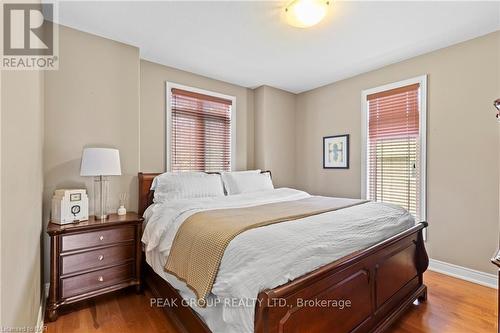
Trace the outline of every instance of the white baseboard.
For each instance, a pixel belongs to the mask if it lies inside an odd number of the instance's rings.
[[[41,297],[41,300],[37,319],[36,328],[39,329],[35,332],[44,332],[44,318],[46,302],[48,297],[50,284],[48,283],[47,283],[42,286],[44,286],[43,291],[43,297]]]
[[[46,298],[44,297],[43,297],[41,302],[39,308],[36,326],[37,330],[34,332],[44,332],[43,325],[44,327],[44,321],[45,305],[46,301],[45,303]]]
[[[498,277],[493,274],[487,273],[445,262],[433,259],[429,259],[429,270],[433,271],[454,277],[471,282],[492,288],[498,288]]]

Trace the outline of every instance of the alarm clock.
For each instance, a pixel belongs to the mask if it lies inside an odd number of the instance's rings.
[[[65,224],[78,222],[88,220],[88,198],[85,189],[60,189],[55,191],[52,201],[52,213],[51,222],[58,224]]]

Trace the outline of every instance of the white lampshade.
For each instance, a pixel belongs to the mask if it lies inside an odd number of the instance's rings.
[[[121,168],[120,163],[119,150],[115,149],[105,148],[84,148],[82,155],[80,176],[104,176],[121,175]]]

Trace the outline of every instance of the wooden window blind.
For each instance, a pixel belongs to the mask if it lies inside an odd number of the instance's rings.
[[[420,208],[420,161],[419,92],[419,83],[373,94],[367,96],[368,108],[368,162],[367,197],[371,200],[396,204],[404,207],[419,220]]]
[[[231,171],[231,115],[232,101],[225,99],[193,92],[180,89],[172,88],[171,103],[171,171],[205,171],[209,172],[220,171]]]

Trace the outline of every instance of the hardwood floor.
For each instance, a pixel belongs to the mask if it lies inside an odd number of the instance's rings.
[[[445,333],[468,333],[497,332],[497,319],[496,315],[497,305],[497,295],[496,290],[437,273],[429,271],[424,274],[424,281],[428,288],[428,301],[418,305],[413,305],[401,319],[394,325],[391,332],[410,333],[428,332]]]
[[[418,333],[422,332],[443,333],[469,333],[496,332],[497,327],[496,310],[496,290],[471,283],[434,272],[425,272],[425,281],[429,292],[427,302],[412,306],[402,318],[391,327],[390,333]],[[142,295],[138,295],[130,291],[125,291],[102,297],[92,302],[86,302],[74,307],[74,311],[66,314],[62,314],[56,322],[48,323],[47,328],[49,333],[71,333],[104,332],[108,333],[149,332],[177,333],[161,309],[149,306],[149,299],[152,295],[147,291]]]

